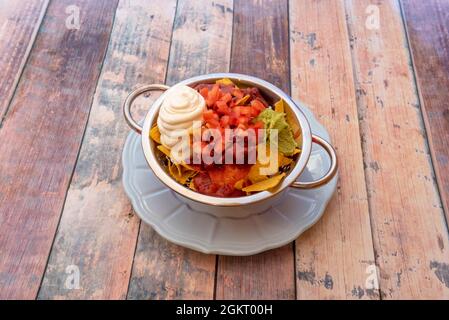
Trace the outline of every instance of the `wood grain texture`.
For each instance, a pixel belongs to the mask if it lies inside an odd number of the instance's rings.
[[[2,75],[0,78],[0,122],[10,102],[35,38],[48,4],[48,0],[13,1],[1,0],[0,3],[0,70],[2,70]]]
[[[288,13],[288,5],[286,0],[264,1],[253,0],[245,1],[240,0],[234,2],[234,19],[231,67],[231,72],[248,74],[262,78],[281,88],[286,92],[290,92],[289,71]],[[220,256],[218,261],[216,299],[295,299],[293,246],[290,244],[279,249],[248,257],[240,257]]]
[[[363,140],[363,149],[374,240],[377,255],[376,261],[380,269],[380,286],[383,299],[438,299],[449,298],[449,275],[448,234],[434,177],[417,95],[399,6],[396,0],[375,1],[375,5],[379,8],[380,25],[378,29],[365,27],[365,21],[367,17],[366,7],[374,2],[368,0],[346,1],[357,86],[361,133]]]
[[[321,1],[290,1],[290,36],[292,97],[301,100],[311,108],[321,123],[328,129],[339,160],[339,180],[336,192],[321,220],[312,228],[296,240],[297,295],[299,299],[375,299],[380,296],[374,286],[366,285],[366,279],[376,279],[369,213],[363,166],[363,158],[360,141],[357,108],[349,42],[345,19],[344,2],[331,0]]]
[[[11,298],[35,298],[42,278],[63,205],[68,186],[81,142],[101,64],[106,50],[116,5],[116,1],[90,1],[60,0],[50,4],[14,97],[0,132],[0,216],[0,246],[2,253],[0,264],[0,299]],[[78,5],[82,16],[80,30],[70,30],[65,27],[66,14],[64,9],[69,5]]]
[[[164,81],[168,59],[171,33],[177,1],[171,0],[160,6],[157,1],[123,0],[118,4],[109,46],[97,87],[82,147],[68,194],[44,280],[39,295],[40,299],[68,298],[73,299],[122,299],[126,298],[139,226],[139,219],[133,214],[131,205],[123,190],[122,181],[121,153],[129,128],[122,117],[122,104],[127,95],[134,87],[148,83],[160,83]],[[80,288],[74,291],[65,286],[68,265],[76,265],[80,273]],[[140,99],[134,106],[146,111],[150,104],[149,99]]]
[[[425,1],[407,0],[402,2],[405,18],[417,80],[424,120],[427,130],[430,148],[443,205],[447,221],[449,220],[449,92],[449,2],[445,0],[435,0]]]
[[[216,72],[228,72],[231,49],[233,2],[232,0],[208,1],[203,0],[199,1],[190,1],[182,0],[178,2],[177,15],[174,27],[171,45],[170,63],[167,74],[167,84],[172,85],[187,78],[199,75]]]
[[[212,299],[214,294],[214,284],[216,257],[212,255],[205,255],[170,243],[160,237],[149,226],[142,224],[138,241],[128,296],[129,299]],[[214,72],[228,71],[229,67],[231,44],[232,22],[232,0],[198,1],[179,0],[175,19],[169,65],[167,76],[167,84],[174,84],[181,80],[197,75]]]

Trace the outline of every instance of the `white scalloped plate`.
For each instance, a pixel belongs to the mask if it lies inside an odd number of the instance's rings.
[[[282,246],[292,241],[318,221],[322,215],[336,188],[338,176],[326,185],[313,190],[302,190],[290,188],[283,200],[267,211],[244,218],[219,218],[209,213],[195,211],[179,200],[177,195],[162,184],[152,172],[144,157],[141,145],[140,136],[132,131],[128,136],[123,150],[122,161],[124,170],[123,175],[123,185],[137,215],[146,223],[150,225],[163,237],[176,244],[209,254],[234,255],[250,255]],[[314,145],[307,167],[300,177],[300,181],[310,181],[324,175],[330,164],[329,157],[323,149]],[[310,123],[312,132],[330,141],[326,129],[316,120],[311,111],[301,103],[301,107]]]

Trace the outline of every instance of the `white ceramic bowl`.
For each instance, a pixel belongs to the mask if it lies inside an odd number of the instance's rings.
[[[293,167],[277,187],[271,190],[259,192],[248,196],[226,198],[203,195],[180,184],[171,177],[159,162],[156,155],[156,146],[149,136],[151,127],[156,123],[159,109],[164,99],[164,93],[153,103],[144,120],[142,128],[131,116],[130,109],[133,101],[142,93],[155,90],[168,90],[168,86],[157,84],[146,85],[131,92],[125,101],[123,109],[125,118],[132,129],[141,134],[142,146],[147,163],[157,177],[169,188],[176,192],[178,198],[196,211],[212,213],[217,216],[224,217],[244,217],[254,213],[263,212],[282,199],[289,187],[308,189],[317,187],[327,183],[334,177],[337,171],[337,160],[335,151],[331,145],[321,137],[312,134],[309,123],[302,110],[294,102],[291,97],[275,86],[261,79],[246,75],[230,73],[217,73],[190,78],[179,83],[174,86],[184,85],[193,86],[202,83],[215,83],[217,79],[228,78],[235,83],[258,88],[270,104],[282,98],[286,104],[285,112],[291,114],[301,129],[301,152]],[[329,154],[331,159],[331,165],[327,173],[321,178],[312,182],[302,183],[296,181],[306,166],[310,156],[312,143],[320,144]],[[215,207],[212,211],[211,206]]]

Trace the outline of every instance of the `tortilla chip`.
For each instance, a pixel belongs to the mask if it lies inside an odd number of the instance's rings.
[[[197,173],[198,172],[189,170],[183,171],[181,165],[178,165],[174,164],[170,161],[169,160],[168,166],[168,170],[170,175],[178,182],[184,185],[190,178],[194,177]]]
[[[265,175],[260,174],[260,171],[261,167],[265,167],[267,165],[261,165],[258,161],[256,164],[252,165],[248,174],[248,178],[252,183],[256,183],[267,179],[269,178]]]
[[[236,102],[236,106],[244,105],[248,100],[250,97],[250,95],[245,95],[244,97],[240,99]]]
[[[274,108],[275,106],[274,110],[277,112],[285,113],[284,112],[284,100],[283,99],[279,100],[279,101],[275,103]]]
[[[287,157],[282,154],[279,154],[279,167],[281,167],[286,166],[292,163],[293,161],[293,159]]]
[[[157,125],[156,125],[152,127],[150,131],[150,138],[154,141],[159,144],[161,144],[160,135],[161,135]]]
[[[242,189],[242,191],[247,192],[256,192],[268,190],[273,188],[277,186],[281,181],[286,174],[285,173],[281,173],[281,174],[276,175],[266,180],[261,181],[251,185]]]
[[[234,185],[234,188],[238,190],[242,190],[243,188],[243,186],[246,181],[246,179],[240,179],[242,180],[238,180]]]
[[[170,175],[176,180],[178,180],[179,176],[178,177],[178,172],[175,165],[170,161],[168,161],[168,170]]]
[[[297,148],[295,148],[293,155],[295,155],[301,153],[301,149]]]
[[[168,157],[170,158],[170,153],[171,155],[170,149],[169,149],[166,147],[162,145],[158,145],[157,148],[159,150]]]
[[[196,171],[196,169],[192,167],[183,161],[182,163],[181,161],[181,165],[186,169],[192,171]]]
[[[174,163],[174,165],[177,169],[178,173],[178,176],[181,177],[183,173],[181,164],[177,163]]]
[[[295,119],[295,117],[292,111],[287,109],[285,109],[284,112],[286,116],[285,118],[292,131],[293,135],[293,137],[298,144],[300,141],[301,133],[301,129],[299,125]]]
[[[278,167],[276,171],[270,172],[269,173],[264,175],[260,173],[260,169],[263,168],[267,169],[271,166],[270,165],[269,163],[265,164],[260,164],[259,160],[253,165],[251,167],[247,178],[253,183],[255,183],[266,180],[268,179],[268,175],[272,175],[277,173],[279,172],[278,168],[285,166],[291,164],[294,160],[286,156],[279,152],[278,153]],[[269,159],[270,155],[270,151],[268,148],[267,152],[267,156]]]
[[[224,78],[222,79],[216,80],[216,84],[229,85],[234,85],[234,83],[228,78]]]
[[[188,187],[192,190],[196,191],[195,185],[194,184],[194,180],[192,179],[189,184]]]

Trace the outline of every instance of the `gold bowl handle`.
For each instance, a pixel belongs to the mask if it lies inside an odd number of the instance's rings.
[[[317,180],[309,182],[302,182],[296,181],[291,184],[291,187],[301,189],[309,189],[316,188],[323,185],[327,183],[336,175],[337,171],[337,159],[335,150],[327,141],[320,137],[312,134],[312,142],[317,144],[324,148],[329,155],[331,159],[331,165],[328,171],[324,176]]]
[[[165,91],[170,87],[162,84],[149,84],[151,85],[146,85],[138,88],[134,90],[129,94],[124,102],[123,106],[123,110],[124,116],[128,124],[133,130],[139,134],[143,133],[142,132],[142,128],[132,117],[130,110],[133,102],[137,97],[143,93],[151,91]]]

